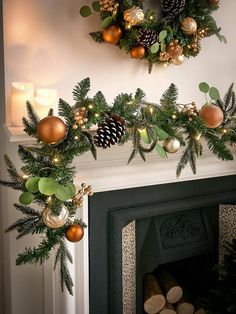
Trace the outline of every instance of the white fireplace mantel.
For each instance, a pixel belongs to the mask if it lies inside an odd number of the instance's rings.
[[[168,183],[201,179],[213,177],[232,175],[236,174],[236,160],[227,162],[220,161],[205,148],[203,156],[198,159],[197,164],[197,174],[193,175],[190,168],[186,167],[180,177],[176,178],[176,167],[181,155],[181,151],[173,155],[169,155],[167,159],[162,159],[152,152],[144,163],[138,156],[127,166],[127,161],[132,148],[130,143],[122,147],[115,146],[107,150],[98,150],[98,156],[97,161],[94,161],[92,156],[88,153],[83,156],[78,158],[75,163],[78,170],[78,175],[75,182],[79,185],[83,182],[91,184],[95,193],[104,191],[115,190]],[[89,253],[88,232],[85,232],[85,236],[81,242],[70,247],[74,259],[74,263],[71,269],[75,286],[75,296],[71,297],[67,293],[61,294],[58,274],[53,273],[52,268],[52,263],[48,263],[44,265],[45,279],[45,314],[89,314]],[[88,223],[88,202],[86,198],[83,207],[80,211],[79,215],[87,225]]]

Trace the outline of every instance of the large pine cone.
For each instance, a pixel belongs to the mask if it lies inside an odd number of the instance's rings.
[[[167,17],[174,17],[179,14],[180,14],[183,9],[184,9],[186,2],[185,0],[162,0],[161,3],[163,11],[167,14]]]
[[[111,12],[113,12],[115,8],[115,6],[117,2],[116,0],[101,0],[99,1],[100,7],[100,11]]]
[[[119,142],[123,135],[124,135],[125,129],[124,124],[124,120],[120,117],[116,115],[114,115],[109,117],[104,121],[98,125],[98,128],[96,133],[93,138],[94,142],[97,147],[101,147],[104,149]]]
[[[157,35],[156,31],[149,29],[140,29],[138,39],[137,37],[137,41],[141,46],[148,47],[149,47],[157,41]]]

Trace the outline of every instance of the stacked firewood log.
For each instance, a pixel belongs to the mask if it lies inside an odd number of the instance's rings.
[[[144,311],[148,314],[206,314],[206,311],[202,308],[196,308],[193,303],[188,296],[185,288],[181,287],[172,275],[171,273],[166,270],[162,270],[158,272],[158,275],[150,274],[145,275],[144,280]]]

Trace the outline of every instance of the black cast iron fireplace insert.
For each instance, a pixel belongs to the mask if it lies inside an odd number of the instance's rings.
[[[144,271],[151,271],[160,264],[204,254],[208,251],[213,262],[217,262],[218,242],[218,212],[219,204],[236,204],[236,176],[230,176],[182,182],[130,189],[96,193],[89,201],[89,238],[90,280],[90,314],[123,314],[122,285],[122,229],[132,221],[137,221],[136,230],[136,245],[137,263],[136,286],[136,314],[143,314],[142,293],[142,276]],[[153,248],[154,256],[149,260],[144,256],[151,256],[147,252],[150,248],[143,249],[144,238],[148,235],[144,225],[151,227],[146,221],[156,221],[157,225],[164,221],[164,227],[170,219],[176,218],[179,224],[185,226],[187,221],[191,221],[194,225],[187,240],[180,244],[177,237],[175,241],[177,245],[172,246],[168,241],[165,243],[163,253]],[[156,241],[150,241],[154,246],[161,237],[161,232],[165,234],[165,230],[155,226],[153,230],[158,230]]]

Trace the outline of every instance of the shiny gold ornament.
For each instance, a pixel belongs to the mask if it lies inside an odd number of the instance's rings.
[[[41,120],[40,121],[37,126],[37,137],[42,141],[47,144],[56,144],[60,142],[65,138],[67,130],[67,128],[63,120],[58,117],[53,116],[50,116],[46,117]]]
[[[170,58],[168,53],[166,52],[160,52],[160,53],[159,57],[160,61],[166,62],[164,61],[169,61]]]
[[[169,58],[174,59],[178,58],[181,54],[182,56],[183,51],[183,47],[179,45],[178,40],[173,40],[167,47],[167,51],[166,51],[169,57]]]
[[[115,9],[117,2],[118,1],[112,0],[101,0],[99,1],[100,7],[100,11],[109,12],[113,12]]]
[[[103,40],[108,43],[113,44],[117,44],[119,42],[122,35],[122,31],[120,27],[115,25],[112,25],[105,28],[102,33]]]
[[[134,6],[129,9],[127,9],[124,13],[124,20],[132,26],[139,25],[144,19],[144,14],[143,10],[140,7]]]
[[[51,213],[51,209],[48,207],[45,208],[42,213],[42,219],[45,225],[50,228],[54,228],[53,229],[62,227],[67,222],[69,215],[69,213],[66,207],[64,206],[63,205],[60,214],[56,216]]]
[[[93,196],[91,195],[93,195],[92,188],[90,185],[88,186],[87,187],[85,183],[83,183],[82,182],[81,187],[73,198],[73,201],[74,203],[78,208],[82,206],[83,204],[83,199],[85,195]]]
[[[224,114],[222,110],[217,106],[213,104],[205,104],[201,109],[199,113],[200,116],[204,123],[207,128],[215,128],[219,126],[223,123],[224,119]]]
[[[177,139],[173,138],[169,139],[167,139],[163,141],[163,146],[166,151],[166,152],[171,153],[175,153],[179,150],[180,146],[181,146],[179,141]]]
[[[137,59],[142,59],[144,57],[145,53],[145,48],[141,46],[135,46],[137,47],[133,47],[130,52],[131,57]]]
[[[84,234],[84,228],[79,224],[73,224],[68,226],[65,232],[65,235],[68,241],[73,242],[77,242],[81,240],[83,238]]]
[[[176,58],[171,60],[171,62],[175,65],[181,65],[184,61],[184,55],[183,54],[181,55]]]
[[[195,33],[197,30],[197,24],[196,20],[191,17],[187,17],[183,19],[181,25],[181,29],[183,33],[187,35],[191,35]]]
[[[77,124],[75,124],[71,127],[75,130],[78,129],[78,125],[82,128],[84,125],[88,120],[85,116],[86,116],[86,109],[85,107],[81,107],[81,108],[75,110],[74,113],[74,118]]]

